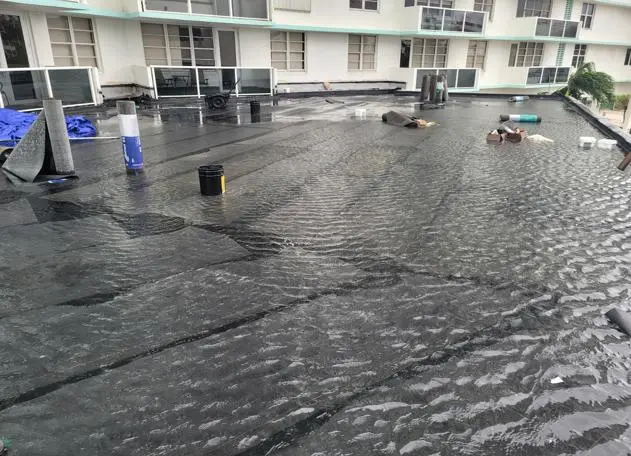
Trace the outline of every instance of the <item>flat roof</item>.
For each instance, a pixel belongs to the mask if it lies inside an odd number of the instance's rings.
[[[139,111],[146,173],[127,177],[118,139],[72,145],[79,180],[14,187],[0,179],[0,340],[0,435],[12,440],[11,455],[137,455],[530,454],[598,451],[617,455],[629,450],[623,438],[631,415],[627,374],[628,342],[602,315],[610,306],[628,306],[630,177],[616,169],[621,152],[578,149],[579,136],[603,137],[583,117],[560,101],[532,100],[518,106],[496,98],[456,99],[443,109],[416,111],[416,116],[439,124],[426,129],[405,129],[381,123],[381,113],[391,109],[414,114],[412,97],[364,96],[281,101],[277,108],[264,103],[261,123],[251,123],[247,104],[217,114],[193,107],[151,107]],[[486,133],[499,125],[499,114],[532,113],[543,117],[541,124],[522,124],[530,133],[549,137],[554,143],[486,144]],[[201,197],[196,166],[221,163],[227,176],[227,192],[221,197]],[[102,135],[118,134],[113,110],[87,111]],[[366,119],[354,119],[355,109],[366,109]]]

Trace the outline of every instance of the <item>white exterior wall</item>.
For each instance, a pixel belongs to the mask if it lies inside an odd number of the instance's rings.
[[[84,4],[93,10],[69,12],[68,7],[41,9],[13,6],[22,16],[31,58],[31,66],[54,66],[46,22],[46,13],[91,16],[96,38],[100,83],[111,88],[106,96],[128,96],[129,89],[115,89],[111,87],[135,84],[147,87],[151,83],[147,75],[140,25],[141,21],[212,27],[218,29],[234,29],[237,33],[237,60],[239,66],[265,68],[271,67],[270,30],[285,30],[305,33],[305,71],[275,71],[277,84],[299,84],[331,82],[335,89],[344,89],[343,83],[375,83],[379,81],[406,82],[410,90],[414,81],[414,69],[399,67],[401,40],[419,37],[449,39],[447,68],[465,68],[470,37],[457,33],[445,34],[428,31],[420,33],[418,29],[420,7],[403,7],[403,0],[381,0],[378,12],[349,9],[348,0],[311,0],[311,12],[305,12],[276,9],[270,11],[273,21],[234,20],[208,16],[174,14],[170,20],[164,19],[164,13],[139,12],[137,0],[85,0]],[[488,40],[485,68],[478,72],[478,90],[498,92],[504,90],[523,93],[542,91],[546,87],[525,87],[528,68],[512,68],[508,66],[511,43],[520,41],[545,41],[542,66],[555,66],[559,40],[538,38],[533,34],[537,18],[516,18],[517,0],[495,0],[494,12],[486,23],[484,35],[473,37]],[[631,91],[631,66],[624,66],[625,51],[631,47],[631,0],[628,8],[597,3],[591,30],[580,30],[578,42],[587,44],[586,61],[594,61],[597,68],[612,75],[619,90]],[[350,33],[377,35],[376,70],[348,71],[348,37]],[[552,0],[551,19],[564,19],[566,0]],[[562,66],[571,65],[575,42],[567,41]],[[474,0],[454,0],[455,9],[473,9]],[[579,21],[582,1],[574,1],[570,20]]]
[[[237,56],[240,66],[251,67],[271,67],[271,53],[270,34],[269,30],[261,29],[250,29],[240,28],[237,33],[237,39],[239,51]]]

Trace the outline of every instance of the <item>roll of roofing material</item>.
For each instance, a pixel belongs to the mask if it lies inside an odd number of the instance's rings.
[[[540,116],[533,114],[511,114],[507,115],[502,113],[500,116],[500,121],[505,122],[505,121],[524,122],[535,123],[539,123],[543,120]]]
[[[615,308],[608,311],[605,315],[608,319],[617,324],[626,334],[631,336],[631,316],[628,312],[623,312]]]

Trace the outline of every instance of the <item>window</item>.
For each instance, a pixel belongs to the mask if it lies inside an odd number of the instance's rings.
[[[349,5],[351,9],[361,9],[365,10],[378,11],[378,0],[349,0]]]
[[[574,50],[572,61],[572,67],[577,67],[584,63],[587,46],[588,45],[575,45]]]
[[[142,23],[141,27],[144,51],[147,65],[203,66],[215,66],[213,30],[207,27],[184,26]]]
[[[477,68],[484,69],[484,65],[487,46],[488,42],[486,41],[469,41],[469,45],[466,64],[466,68]]]
[[[405,7],[418,6],[440,7],[445,8],[453,8],[453,0],[405,0]]]
[[[438,8],[423,8],[421,17],[420,28],[424,30],[457,31],[457,32],[482,33],[484,28],[484,13],[480,12],[461,10]]]
[[[489,13],[489,18],[493,17],[492,16],[493,10],[493,0],[474,0],[474,11],[478,11],[487,12]]]
[[[305,71],[305,34],[292,32],[272,32],[271,39],[271,57],[272,67],[281,70]]]
[[[376,49],[376,36],[362,35],[349,35],[348,68],[350,70],[374,70],[376,67],[375,61]]]
[[[514,67],[523,67],[540,66],[542,61],[543,53],[544,43],[526,42],[522,42],[518,43],[513,43],[511,46],[509,61],[509,66]]]
[[[97,63],[95,42],[91,19],[66,16],[47,16],[48,27],[54,61],[55,66],[87,66],[96,67]]]
[[[625,58],[624,65],[628,65],[627,66],[631,65],[631,48],[628,48],[626,52],[626,56]]]
[[[414,39],[412,40],[402,40],[401,45],[401,67],[406,68],[410,66],[410,62],[413,68],[445,68],[447,64],[447,60],[448,40],[442,39]]]
[[[170,13],[186,13],[191,12],[195,14],[216,15],[222,16],[243,17],[258,19],[268,19],[267,0],[144,0],[145,10],[153,10]],[[132,0],[125,0],[120,3],[132,3]]]
[[[401,68],[410,68],[410,62],[411,54],[412,40],[402,40],[401,43],[400,67]]]
[[[551,8],[551,0],[518,0],[517,17],[531,17],[535,16],[540,17],[549,17]]]
[[[593,17],[595,9],[595,4],[591,3],[582,3],[582,9],[581,13],[580,20],[584,29],[591,29],[592,25]]]

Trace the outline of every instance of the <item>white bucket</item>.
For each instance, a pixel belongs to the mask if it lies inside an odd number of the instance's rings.
[[[580,137],[579,140],[579,146],[583,148],[592,148],[596,142],[596,138],[594,137]]]
[[[597,143],[599,148],[602,149],[609,150],[613,149],[613,147],[617,145],[617,141],[616,140],[606,139],[599,139]]]
[[[358,118],[366,118],[367,114],[367,110],[364,108],[359,108],[355,109],[355,117]]]

